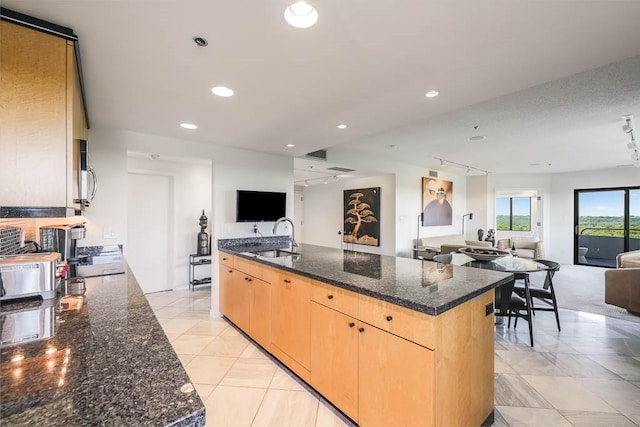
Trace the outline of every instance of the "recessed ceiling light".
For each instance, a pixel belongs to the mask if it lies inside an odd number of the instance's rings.
[[[213,93],[218,96],[225,97],[230,97],[234,95],[234,91],[231,89],[227,87],[221,86],[216,86],[211,89],[212,93]]]
[[[337,128],[340,129],[346,129],[347,127],[347,125],[345,124],[341,124],[337,125]]]
[[[469,138],[470,141],[478,141],[486,139],[486,137],[482,135],[476,135]]]
[[[439,92],[435,90],[434,90],[427,92],[425,95],[426,97],[431,98],[435,97],[439,95]]]
[[[205,47],[208,45],[208,41],[202,37],[196,36],[194,36],[192,40],[193,40],[196,45],[200,47]]]
[[[304,187],[308,187],[309,185],[307,180],[305,180],[304,183]]]
[[[295,144],[286,144],[286,147],[290,148],[295,147]]]
[[[307,28],[312,26],[318,21],[318,13],[315,8],[304,1],[301,0],[292,4],[285,9],[284,16],[287,23],[296,28]]]
[[[183,128],[193,130],[198,128],[198,126],[194,124],[188,123],[182,123],[179,125]]]

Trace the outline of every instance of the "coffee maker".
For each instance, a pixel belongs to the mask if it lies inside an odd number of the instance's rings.
[[[57,252],[61,254],[61,260],[70,264],[78,261],[77,256],[77,241],[85,237],[86,229],[84,224],[73,224],[69,225],[56,225],[40,227],[40,240],[42,251],[47,252]]]

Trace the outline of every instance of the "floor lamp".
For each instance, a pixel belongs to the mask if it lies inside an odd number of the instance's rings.
[[[473,213],[469,213],[462,216],[462,233],[464,237],[464,221],[465,217],[469,216],[469,220],[472,220],[473,218]]]

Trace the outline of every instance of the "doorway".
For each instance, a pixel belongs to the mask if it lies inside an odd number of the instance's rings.
[[[170,269],[172,256],[170,252],[172,227],[171,213],[173,204],[172,196],[173,184],[173,176],[135,173],[128,172],[128,225],[126,258],[133,272],[144,293],[158,292],[172,289]]]
[[[606,267],[616,267],[616,256],[620,253],[640,249],[640,187],[619,187],[621,188],[575,190],[574,195],[575,229],[574,252],[574,264]]]

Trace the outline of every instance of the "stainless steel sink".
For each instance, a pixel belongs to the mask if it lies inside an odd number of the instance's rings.
[[[251,252],[256,255],[264,257],[271,258],[289,257],[298,258],[300,254],[280,249],[271,250]]]

